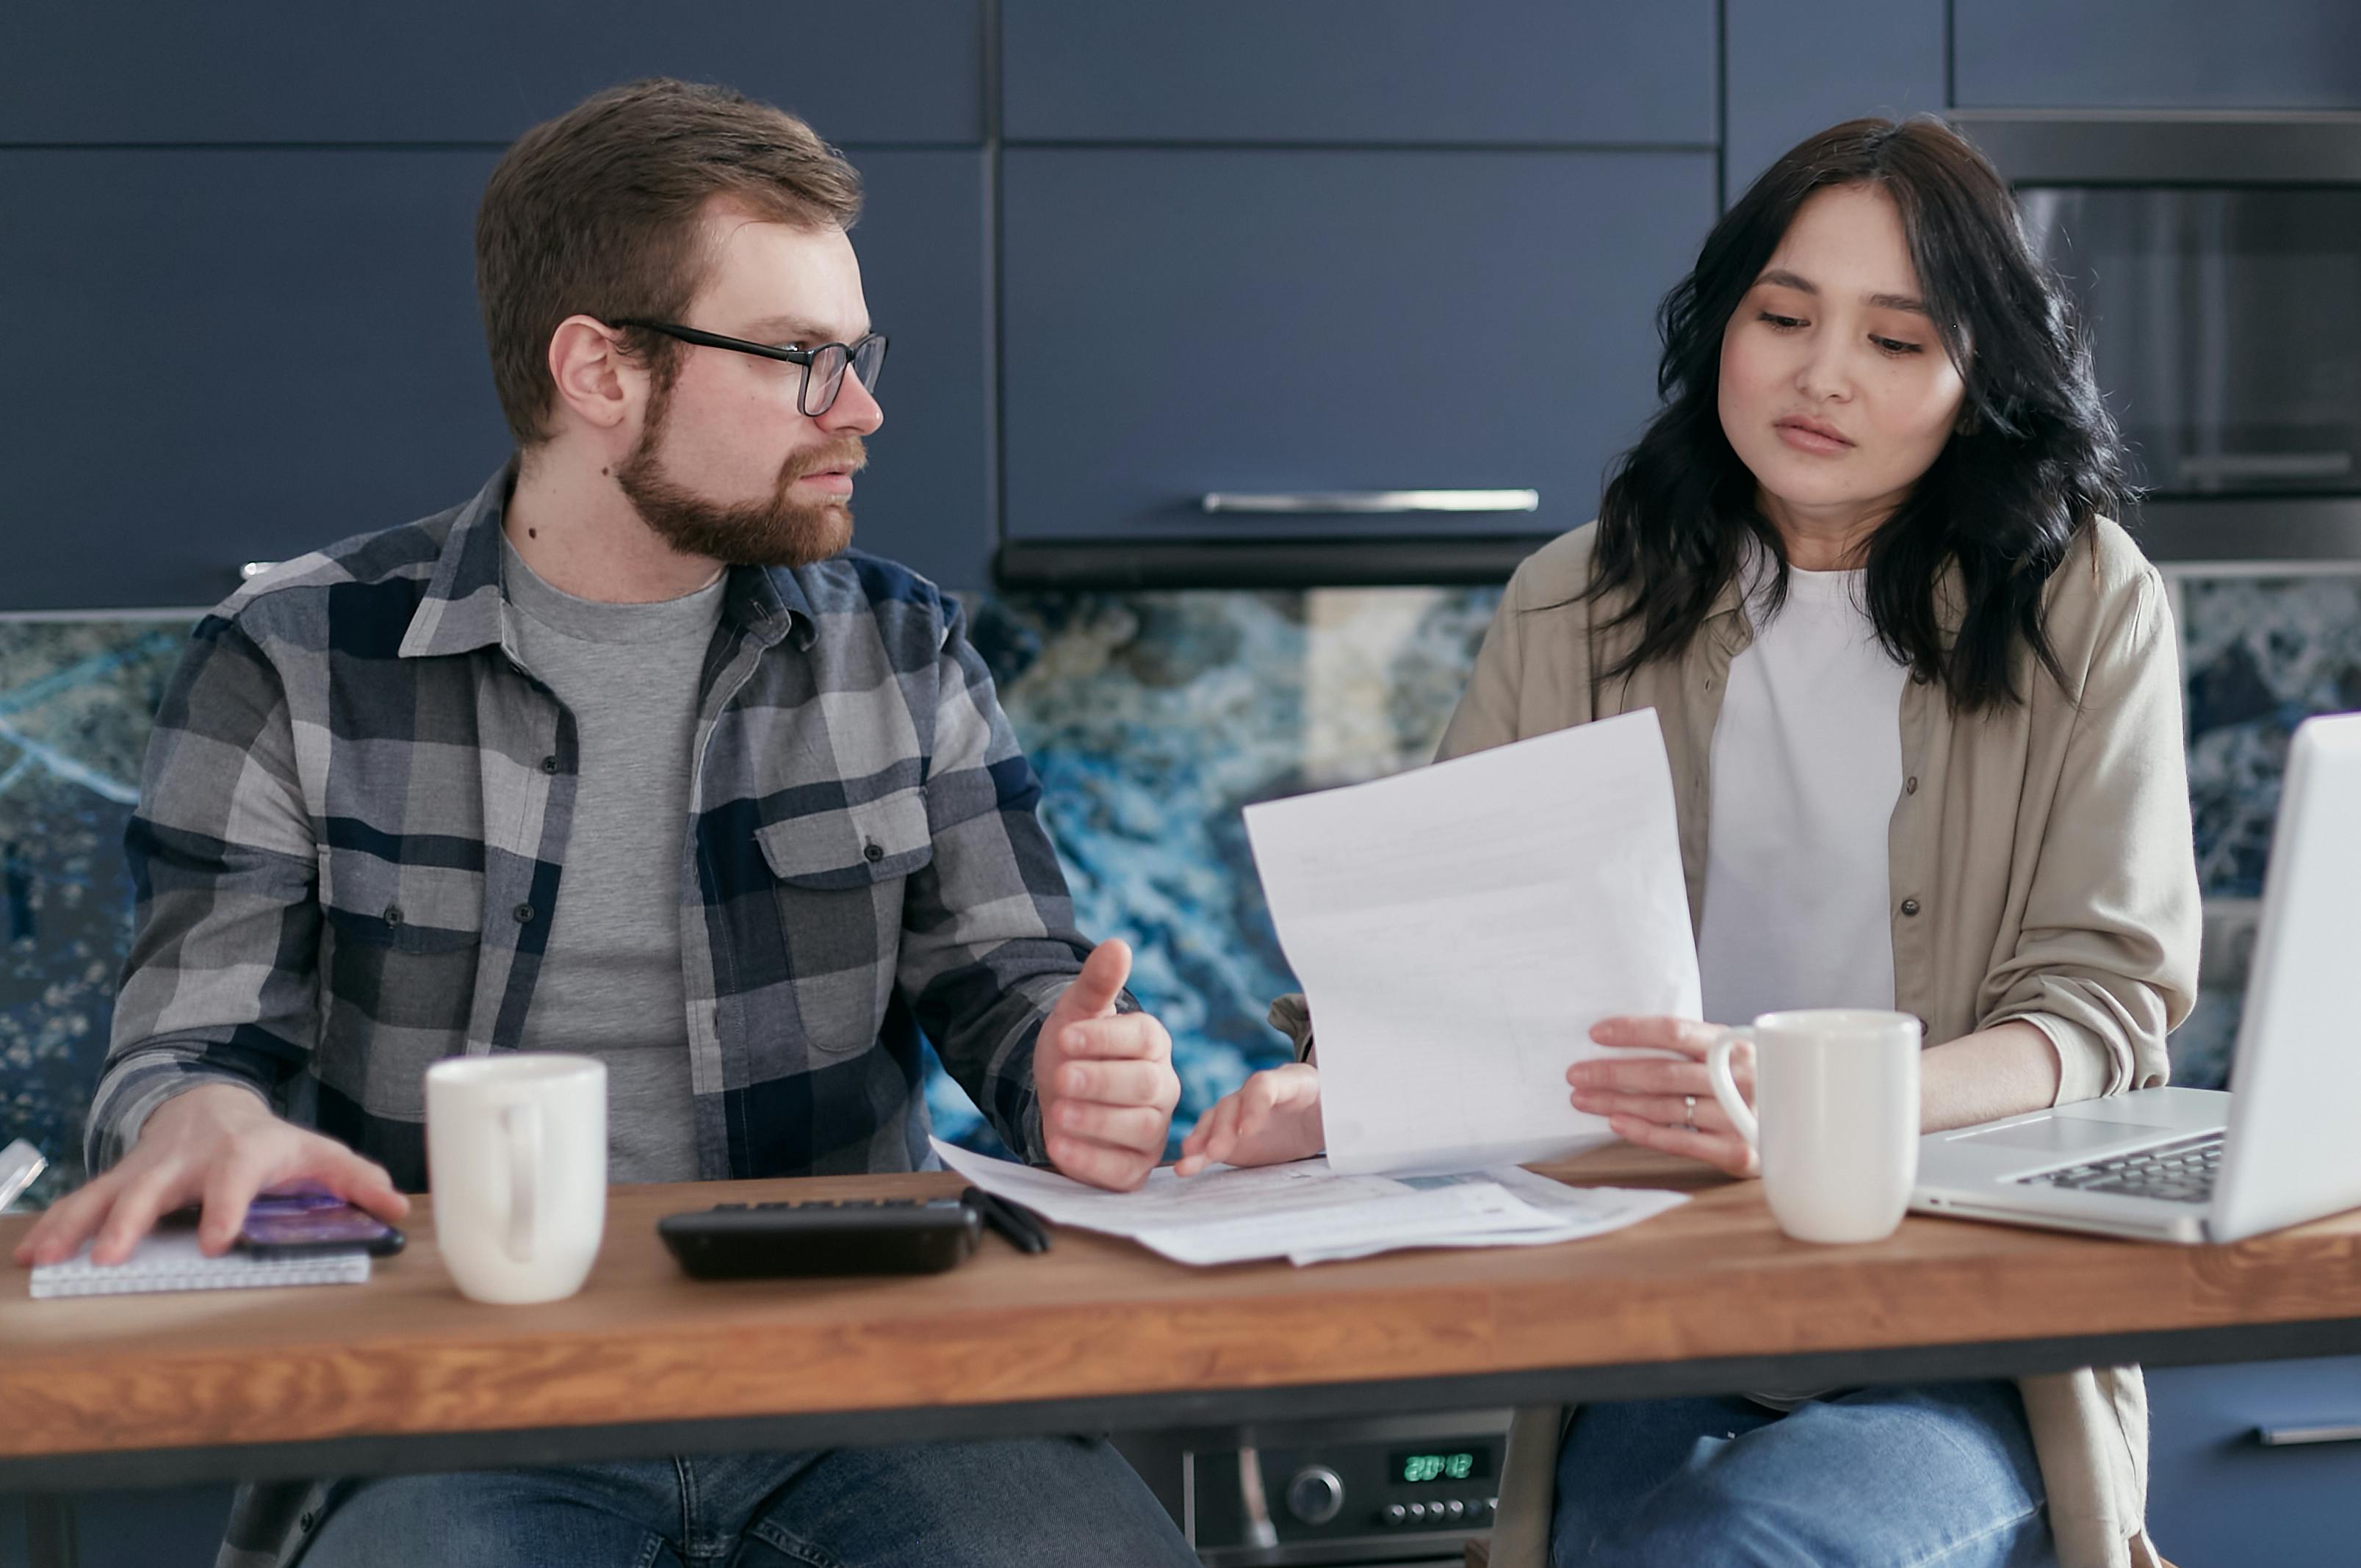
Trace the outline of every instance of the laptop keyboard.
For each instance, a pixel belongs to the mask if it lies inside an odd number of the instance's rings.
[[[2045,1185],[2078,1190],[2203,1205],[2210,1201],[2217,1174],[2224,1134],[2217,1130],[2156,1147],[2092,1163],[2077,1165],[2019,1179],[2020,1184]]]

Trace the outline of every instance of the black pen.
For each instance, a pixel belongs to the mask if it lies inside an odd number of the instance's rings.
[[[1038,1254],[1047,1250],[1049,1244],[1046,1232],[1029,1212],[980,1188],[970,1186],[963,1195],[965,1201],[975,1210],[990,1227],[1001,1234],[1011,1245],[1027,1254]]]
[[[1048,1239],[1015,1205],[982,1189],[970,1188],[970,1199],[990,1225],[1019,1251],[1032,1255],[1047,1250]]]
[[[1045,1219],[1036,1212],[1011,1200],[994,1195],[994,1201],[1017,1226],[1028,1232],[1038,1244],[1037,1251],[1048,1251],[1051,1244],[1049,1226]]]

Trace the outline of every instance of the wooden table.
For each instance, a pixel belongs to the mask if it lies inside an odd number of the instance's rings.
[[[615,1190],[602,1256],[581,1295],[549,1307],[486,1307],[457,1297],[436,1256],[429,1202],[413,1211],[410,1247],[365,1287],[31,1301],[17,1273],[0,1296],[0,1491],[40,1492],[225,1479],[522,1464],[671,1453],[1069,1431],[1142,1431],[1263,1420],[1488,1408],[1559,1400],[2012,1375],[2124,1361],[2213,1362],[2361,1352],[2361,1212],[2231,1246],[2188,1249],[1916,1217],[1883,1244],[1827,1248],[1788,1241],[1774,1229],[1756,1184],[1700,1181],[1697,1168],[1622,1147],[1551,1169],[1575,1182],[1694,1187],[1694,1201],[1620,1234],[1555,1246],[1409,1253],[1301,1269],[1278,1263],[1189,1269],[1114,1239],[1061,1230],[1051,1253],[1028,1258],[989,1235],[980,1255],[950,1274],[917,1278],[705,1283],[681,1277],[653,1234],[657,1216],[682,1209],[787,1195],[939,1192],[960,1185],[947,1174]],[[0,1249],[11,1246],[27,1221],[0,1221]]]

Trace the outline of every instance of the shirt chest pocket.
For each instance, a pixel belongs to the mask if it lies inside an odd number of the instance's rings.
[[[907,878],[934,859],[923,792],[914,787],[871,801],[788,818],[759,829],[756,837],[774,880],[780,954],[796,995],[795,1031],[805,1047],[823,1057],[841,1057],[871,1047],[877,1039],[892,1001],[900,955]]]
[[[483,905],[483,874],[474,868],[397,863],[360,850],[322,848],[318,855],[318,898],[335,936],[340,941],[415,954],[450,953],[473,948],[479,945]]]
[[[873,800],[785,818],[757,829],[758,843],[774,875],[784,887],[818,893],[860,890],[906,877],[931,862],[933,848],[923,790],[913,786]]]
[[[471,868],[399,863],[355,848],[324,848],[319,853],[317,894],[325,920],[320,956],[324,1007],[316,1063],[322,1083],[376,1115],[414,1123],[423,1113],[423,1073],[431,1061],[463,1048],[481,955],[482,872]]]

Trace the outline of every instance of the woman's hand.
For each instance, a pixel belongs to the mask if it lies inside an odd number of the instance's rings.
[[[1176,1174],[1186,1178],[1219,1162],[1241,1167],[1281,1163],[1314,1156],[1324,1147],[1318,1069],[1309,1063],[1293,1063],[1255,1073],[1237,1090],[1213,1105],[1182,1140],[1182,1156],[1174,1168]]]
[[[1760,1174],[1756,1153],[1734,1129],[1713,1094],[1704,1060],[1721,1031],[1718,1025],[1662,1016],[1605,1019],[1591,1029],[1591,1039],[1611,1048],[1668,1052],[1680,1058],[1595,1059],[1574,1064],[1566,1070],[1575,1109],[1606,1116],[1616,1135],[1635,1145],[1695,1158],[1739,1178]],[[1754,1103],[1754,1058],[1752,1043],[1742,1040],[1730,1052],[1730,1069],[1737,1090],[1749,1106]]]

